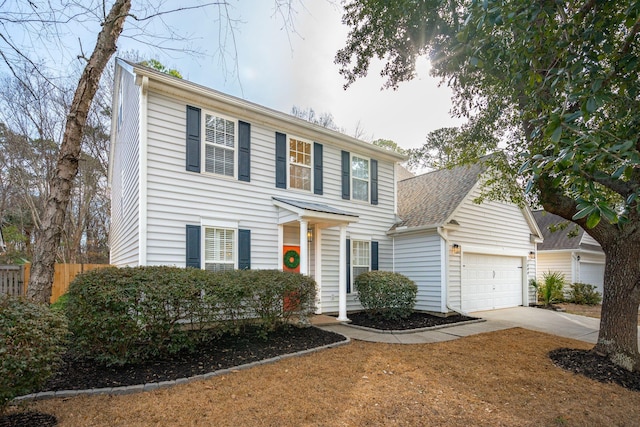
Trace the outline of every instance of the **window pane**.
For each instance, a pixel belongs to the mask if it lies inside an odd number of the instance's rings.
[[[355,200],[368,201],[368,195],[369,191],[368,188],[369,184],[368,181],[364,181],[359,179],[353,178],[352,181],[353,193],[352,198]]]
[[[290,167],[290,187],[298,189],[309,190],[310,192],[311,184],[311,169],[293,164]]]
[[[291,138],[289,141],[289,161],[290,165],[289,172],[289,187],[299,189],[310,191],[311,187],[311,144],[306,142]]]
[[[365,180],[369,180],[369,161],[365,159],[359,158],[353,155],[352,160],[352,173],[353,177]]]
[[[205,228],[205,270],[214,269],[214,271],[218,271],[217,269],[224,268],[220,266],[226,264],[233,270],[235,259],[234,255],[235,251],[234,249],[235,243],[234,234],[234,230],[227,229]]]

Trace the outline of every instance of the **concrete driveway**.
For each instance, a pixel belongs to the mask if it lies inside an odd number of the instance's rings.
[[[478,317],[485,319],[490,323],[496,323],[504,326],[519,327],[584,341],[595,344],[597,341],[600,320],[583,316],[530,307],[515,307],[511,308],[487,311],[475,312],[470,314],[471,316]]]
[[[382,332],[341,324],[334,318],[328,323],[322,323],[318,325],[323,329],[334,331],[354,339],[375,342],[395,343],[404,344],[431,343],[451,340],[471,335],[501,330],[516,327],[520,327],[568,338],[580,340],[594,344],[597,342],[600,320],[583,316],[530,307],[515,307],[511,308],[474,312],[468,315],[482,319],[482,320],[464,324],[454,324],[439,328],[416,331],[390,331]],[[640,341],[640,327],[638,335]]]

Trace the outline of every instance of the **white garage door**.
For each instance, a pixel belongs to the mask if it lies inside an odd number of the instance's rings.
[[[595,285],[599,293],[603,294],[604,270],[604,264],[580,262],[579,269],[580,267],[580,282]]]
[[[462,294],[462,310],[468,312],[518,306],[522,305],[523,287],[523,279],[522,258],[480,254],[465,253],[463,261]]]

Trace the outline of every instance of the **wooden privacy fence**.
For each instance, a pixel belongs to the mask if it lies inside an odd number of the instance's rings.
[[[23,266],[17,265],[0,265],[0,294],[19,295],[23,295],[25,287],[24,272]]]
[[[53,303],[62,295],[67,292],[69,285],[79,273],[96,269],[109,267],[112,265],[106,264],[60,264],[56,263],[54,271],[54,280],[52,290],[52,294],[50,302]],[[21,266],[9,265],[0,265],[0,293],[8,293],[14,295],[26,295],[27,285],[30,275],[30,264],[26,264]]]

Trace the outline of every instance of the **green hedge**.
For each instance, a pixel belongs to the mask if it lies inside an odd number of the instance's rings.
[[[602,295],[596,290],[596,286],[590,284],[580,283],[574,283],[570,285],[570,290],[568,294],[568,301],[576,304],[595,305],[599,304],[602,300]]]
[[[297,274],[267,270],[240,270],[216,273],[197,269],[160,266],[146,267],[97,269],[78,275],[70,286],[65,309],[74,338],[73,343],[75,351],[82,355],[109,364],[137,363],[164,354],[169,354],[193,347],[197,342],[225,333],[240,334],[250,323],[266,333],[289,321],[293,315],[304,321],[314,308],[315,296],[315,282],[310,278]],[[288,309],[284,301],[294,298],[298,301],[294,309]]]
[[[23,298],[3,295],[0,299],[0,413],[10,400],[19,395],[28,394],[41,385],[53,374],[61,359],[67,334],[67,326],[65,317],[60,313],[53,312],[47,305],[34,303]]]
[[[355,286],[357,290],[357,297],[363,307],[370,315],[377,316],[381,316],[388,319],[406,318],[413,312],[416,301],[417,293],[417,285],[411,280],[405,276],[398,273],[379,271],[373,271],[361,274],[355,279]]]

